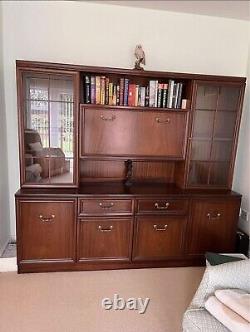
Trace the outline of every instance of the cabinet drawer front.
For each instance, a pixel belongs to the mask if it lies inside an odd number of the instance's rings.
[[[85,135],[82,138],[81,152],[82,156],[87,155],[129,156],[154,157],[168,157],[172,158],[183,159],[184,155],[186,139],[187,113],[183,112],[178,113],[150,111],[145,112],[135,111],[126,112],[117,110],[84,109],[84,118],[82,132]]]
[[[128,261],[130,259],[131,251],[132,220],[131,218],[95,218],[85,218],[79,219],[78,226],[78,261],[87,260],[124,260]]]
[[[136,226],[135,242],[133,254],[133,260],[163,260],[168,258],[181,256],[183,253],[183,238],[186,222],[186,217],[162,216],[145,216],[141,217],[137,217]]]
[[[183,200],[163,199],[141,199],[143,200],[138,200],[137,211],[139,214],[150,213],[156,214],[154,213],[174,214],[178,214],[182,215],[187,214],[188,208],[188,200]]]
[[[19,261],[31,260],[75,260],[75,230],[76,226],[75,217],[75,206],[76,202],[72,200],[58,201],[27,201],[23,200],[18,203],[18,247],[18,255]]]
[[[226,252],[234,251],[236,231],[240,205],[240,200],[199,200],[195,200],[192,202],[190,222],[188,226],[188,233],[187,250],[189,254],[203,254],[207,251]]]
[[[111,199],[79,199],[79,215],[107,215],[128,214],[132,214],[133,208],[133,201],[124,199],[125,200]]]

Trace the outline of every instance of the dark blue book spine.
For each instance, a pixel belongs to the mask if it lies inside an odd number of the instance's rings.
[[[129,84],[129,79],[125,79],[124,82],[124,106],[128,106],[128,100]]]
[[[85,79],[85,103],[88,104],[91,102],[90,95],[90,76],[87,76],[86,74]]]

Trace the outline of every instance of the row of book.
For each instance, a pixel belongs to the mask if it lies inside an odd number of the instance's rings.
[[[132,82],[126,78],[120,78],[118,84],[111,82],[109,78],[105,76],[94,76],[86,75],[84,78],[84,103],[89,104],[95,104],[117,106],[133,106],[167,108],[181,108],[182,101],[183,83],[178,83],[173,80],[169,80],[168,83],[159,83],[158,80],[150,80],[148,86],[141,86]]]

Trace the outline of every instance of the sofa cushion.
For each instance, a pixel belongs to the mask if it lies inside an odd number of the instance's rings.
[[[195,309],[193,310],[187,310],[184,315],[182,327],[184,332],[228,332],[229,330],[224,326],[207,311],[208,310],[202,309]]]
[[[221,302],[214,296],[211,296],[205,303],[205,307],[209,313],[213,316],[218,320],[231,331],[236,332],[249,332],[250,328],[250,326],[249,322],[232,310],[226,306]]]
[[[241,316],[250,323],[250,294],[247,293],[241,290],[235,289],[227,289],[225,290],[219,290],[215,291],[215,295],[217,299],[229,308]]]
[[[227,263],[219,265],[207,267],[202,280],[197,291],[196,292],[191,304],[191,308],[203,308],[206,300],[209,296],[213,295],[215,291],[219,289],[223,289],[238,288],[249,293],[250,293],[250,278],[246,277],[249,275],[250,267],[250,259],[242,260],[242,261]]]

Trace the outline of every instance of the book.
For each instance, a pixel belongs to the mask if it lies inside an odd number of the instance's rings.
[[[106,77],[105,76],[101,76],[100,79],[100,104],[104,105],[105,103],[105,81]]]
[[[145,105],[146,89],[145,87],[140,87],[139,102],[139,106],[144,107]]]
[[[135,106],[135,101],[136,85],[134,84],[129,84],[128,97],[128,106]]]
[[[101,83],[100,76],[96,76],[96,104],[100,104],[101,102]]]
[[[149,83],[149,107],[157,107],[157,95],[158,81],[154,80],[150,80]]]
[[[165,108],[167,107],[167,98],[168,88],[168,84],[164,83],[166,84],[163,84],[163,91],[162,95],[163,93],[162,102],[162,107]]]
[[[117,92],[116,101],[116,105],[120,105],[120,86],[118,83],[117,88]]]
[[[178,83],[174,83],[173,90],[172,102],[171,106],[172,108],[176,108],[176,104],[178,91]]]
[[[163,85],[165,84],[158,84],[158,88],[157,93],[158,94],[157,99],[157,107],[160,108],[162,107],[162,103],[163,91]]]
[[[110,78],[106,77],[105,84],[105,105],[108,105],[109,103],[109,79]]]
[[[109,84],[109,100],[108,105],[112,105],[113,103],[113,84],[111,81]]]
[[[120,78],[120,89],[119,104],[120,106],[124,105],[124,78]]]
[[[139,85],[136,85],[135,88],[135,105],[133,106],[138,106],[139,98]]]
[[[177,108],[181,108],[182,94],[183,87],[183,83],[180,83],[178,96],[177,101]]]
[[[149,86],[146,87],[145,96],[145,107],[149,107]]]
[[[128,106],[128,99],[129,83],[129,79],[125,79],[124,82],[124,103],[123,101],[124,106]]]
[[[169,80],[168,87],[168,91],[167,104],[167,108],[172,108],[173,91],[174,87],[174,82],[173,80]]]
[[[90,76],[86,75],[85,78],[85,92],[84,90],[85,96],[85,103],[87,104],[91,102],[90,91]]]
[[[116,106],[117,98],[117,85],[115,84],[113,84],[113,88],[112,101],[112,105],[115,106]]]
[[[91,99],[91,104],[96,104],[96,80],[95,76],[91,76],[91,89],[90,93]]]

